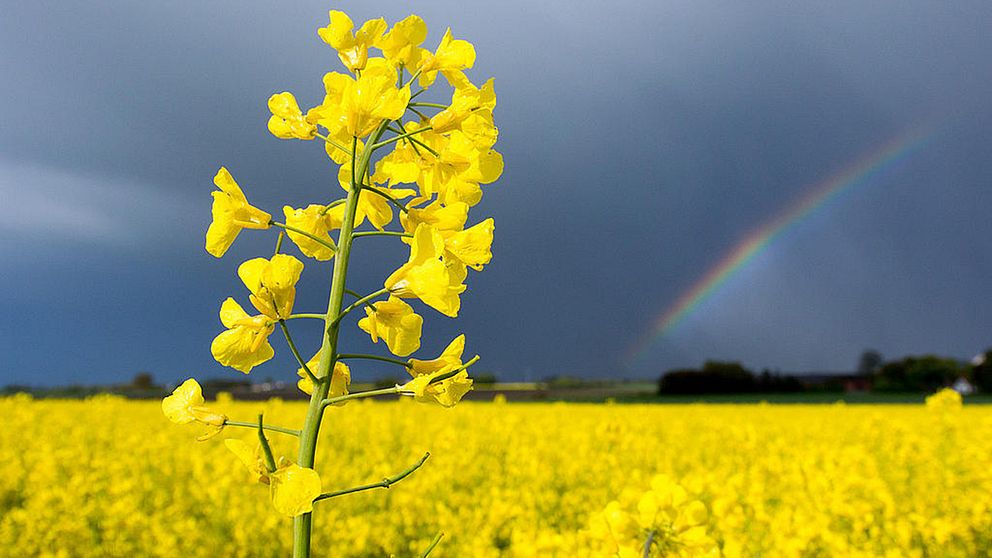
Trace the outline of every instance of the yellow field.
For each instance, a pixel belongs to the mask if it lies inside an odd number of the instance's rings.
[[[371,482],[401,471],[429,450],[432,456],[416,474],[395,486],[316,503],[315,556],[418,556],[439,529],[447,535],[432,557],[610,556],[620,544],[639,544],[645,533],[637,524],[656,475],[675,514],[676,530],[655,536],[671,538],[670,550],[693,538],[701,547],[680,546],[688,556],[712,543],[711,555],[776,556],[983,556],[992,546],[992,407],[856,406],[508,404],[467,402],[449,410],[405,401],[350,404],[327,412],[316,464],[326,491]],[[202,428],[173,426],[163,417],[158,402],[128,402],[109,398],[56,402],[0,398],[0,556],[285,556],[290,552],[291,522],[273,511],[264,486],[258,485],[221,440],[236,436],[254,444],[252,430],[229,427],[212,441],[194,442]],[[235,420],[251,420],[262,410],[268,423],[299,427],[305,405],[276,402],[211,404]],[[294,438],[271,433],[275,454],[295,455]]]

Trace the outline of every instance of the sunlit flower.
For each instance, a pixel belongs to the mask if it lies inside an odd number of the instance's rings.
[[[215,435],[222,430],[227,419],[224,415],[213,412],[203,406],[205,401],[202,395],[201,387],[195,379],[190,378],[177,387],[172,394],[162,399],[162,410],[166,417],[175,424],[187,424],[195,421],[213,427],[207,434],[202,435],[198,439],[202,441]]]
[[[439,45],[434,53],[427,52],[422,56],[419,66],[421,73],[419,82],[422,87],[427,87],[435,81],[438,70],[444,75],[451,85],[455,87],[467,81],[462,70],[470,68],[474,65],[476,55],[474,46],[466,40],[454,39],[449,27],[445,32]]]
[[[289,139],[294,138],[304,140],[310,140],[314,138],[316,133],[316,127],[305,119],[294,96],[288,92],[282,92],[271,96],[268,101],[268,107],[272,114],[268,122],[268,129],[275,136],[282,139]]]
[[[474,226],[459,232],[443,232],[446,253],[445,258],[451,258],[478,271],[482,270],[484,265],[489,263],[492,257],[491,246],[493,240],[494,222],[493,218],[488,218]]]
[[[402,298],[415,297],[449,317],[456,317],[460,306],[459,294],[467,288],[458,279],[458,274],[449,273],[449,267],[441,259],[445,249],[443,236],[429,225],[420,223],[415,230],[408,262],[391,274],[383,284],[395,295]]]
[[[382,50],[385,57],[392,65],[401,65],[410,68],[415,67],[421,58],[428,51],[418,47],[426,38],[428,30],[426,24],[419,16],[411,15],[394,24],[392,28],[376,42],[376,46]]]
[[[334,245],[329,232],[340,228],[343,220],[344,205],[340,204],[329,209],[323,205],[312,204],[303,209],[295,209],[289,206],[284,206],[283,210],[287,226],[305,231],[315,237],[325,240],[327,244],[322,244],[307,236],[288,230],[287,234],[304,255],[323,261],[330,260],[336,252],[329,247]]]
[[[295,286],[303,270],[303,264],[294,256],[283,254],[276,254],[271,259],[255,258],[242,263],[238,269],[238,274],[247,288],[251,291],[250,301],[261,313],[273,320],[284,319],[291,315],[296,293]]]
[[[259,447],[253,450],[244,441],[237,439],[226,439],[225,446],[240,459],[250,471],[257,482],[269,485],[271,500],[275,509],[283,515],[294,517],[312,511],[314,499],[321,494],[322,488],[319,476],[313,469],[300,467],[281,457],[274,471],[268,471]]]
[[[318,34],[323,41],[333,47],[337,51],[341,61],[350,71],[354,72],[365,69],[368,58],[368,49],[379,40],[380,36],[386,31],[387,25],[384,19],[380,18],[366,21],[357,32],[353,33],[354,23],[348,15],[341,11],[331,10],[329,14],[329,25],[318,29]]]
[[[221,190],[213,192],[212,221],[206,233],[206,250],[216,257],[221,257],[229,248],[243,228],[262,229],[268,228],[271,218],[269,214],[254,207],[249,204],[244,194],[225,167],[221,167],[214,178],[214,184]]]
[[[216,336],[211,345],[211,353],[220,364],[234,368],[247,374],[255,366],[271,359],[274,355],[274,351],[268,341],[268,336],[274,331],[274,324],[271,319],[263,315],[249,316],[233,298],[228,298],[223,303],[220,312],[221,323],[229,329]]]
[[[324,81],[326,93],[323,103],[309,111],[307,117],[309,121],[317,123],[334,132],[345,130],[349,137],[361,138],[367,136],[384,120],[394,120],[402,117],[410,97],[409,87],[396,88],[396,71],[383,60],[378,58],[370,60],[366,68],[357,79],[345,74],[331,73],[325,75]],[[350,140],[345,147],[350,148]]]
[[[472,389],[473,381],[468,376],[467,371],[458,369],[463,367],[461,359],[465,344],[465,335],[458,335],[444,350],[439,357],[431,360],[410,359],[410,365],[409,372],[414,379],[401,386],[401,390],[412,392],[415,399],[420,402],[434,402],[446,407],[454,406],[466,393]],[[442,380],[437,379],[448,375]],[[456,371],[455,375],[449,375]]]
[[[372,341],[377,343],[380,337],[385,340],[390,352],[398,356],[406,356],[419,349],[423,319],[413,311],[412,307],[397,297],[392,296],[386,301],[380,301],[373,304],[373,309],[365,308],[367,317],[360,320],[357,325],[363,330],[370,334]]]
[[[342,361],[338,360],[334,366],[328,393],[328,398],[340,397],[348,394],[351,381],[351,377],[350,368]],[[313,384],[307,375],[303,367],[297,369],[297,374],[300,378],[297,383],[298,388],[305,393],[309,395],[313,393]],[[320,358],[319,350],[306,364],[311,373],[316,374]],[[335,404],[337,406],[341,406],[348,402],[343,401]]]

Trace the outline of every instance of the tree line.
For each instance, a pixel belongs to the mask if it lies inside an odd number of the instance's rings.
[[[658,393],[666,395],[737,394],[750,393],[792,393],[812,391],[842,391],[854,389],[861,391],[929,393],[963,380],[978,391],[992,394],[992,348],[970,362],[934,355],[909,356],[886,362],[878,351],[868,350],[863,353],[854,372],[828,375],[821,374],[811,375],[783,374],[766,370],[757,374],[735,361],[706,361],[701,368],[684,368],[667,371],[658,379]]]

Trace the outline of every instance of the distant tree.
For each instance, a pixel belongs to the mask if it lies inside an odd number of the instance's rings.
[[[883,363],[883,358],[880,352],[873,349],[867,349],[860,356],[857,370],[859,375],[866,376],[871,376],[878,370]]]
[[[154,380],[152,374],[148,372],[138,372],[133,378],[131,382],[131,387],[140,390],[149,390],[155,388]]]
[[[992,393],[992,349],[988,349],[971,363],[971,372],[972,380],[977,388],[983,392]]]
[[[948,386],[957,378],[968,371],[959,362],[953,359],[931,355],[918,356],[910,356],[898,361],[887,362],[876,372],[874,385],[876,390],[894,392],[900,391],[931,392],[941,387]]]
[[[701,370],[691,369],[685,369],[673,370],[666,373],[659,379],[659,394],[724,394],[753,392],[758,388],[758,383],[753,373],[738,362],[707,361]]]

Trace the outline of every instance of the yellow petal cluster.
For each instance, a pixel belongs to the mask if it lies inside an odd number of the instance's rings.
[[[351,381],[351,376],[350,369],[344,362],[339,360],[335,364],[333,370],[328,393],[329,398],[339,397],[348,394]],[[301,367],[296,371],[299,378],[297,385],[300,390],[309,395],[313,393],[313,384],[307,375],[305,369]],[[316,373],[320,358],[319,350],[306,364],[311,373]],[[348,401],[345,401],[334,404],[340,406],[344,405]]]
[[[274,355],[274,351],[268,341],[268,337],[274,330],[274,322],[265,315],[249,316],[235,300],[229,297],[223,303],[220,312],[221,323],[228,329],[216,336],[211,345],[211,353],[220,364],[228,366],[247,374],[255,366],[271,359]]]
[[[303,264],[294,256],[283,254],[276,254],[271,259],[255,258],[242,263],[238,270],[238,275],[251,293],[250,300],[257,310],[267,317],[276,321],[289,317],[292,313],[296,291],[295,286],[303,270]]]
[[[187,424],[195,421],[213,427],[208,433],[197,438],[202,441],[215,435],[221,431],[228,417],[205,408],[201,387],[195,379],[191,378],[185,381],[173,391],[173,393],[162,400],[162,411],[171,422],[178,424]]]
[[[328,129],[334,135],[340,134],[342,130],[350,137],[362,138],[368,135],[384,120],[394,120],[402,117],[410,98],[409,87],[398,88],[395,70],[383,59],[372,59],[357,78],[334,72],[326,74],[324,78],[325,96],[323,103],[308,112],[307,119]],[[345,147],[350,149],[350,140]]]
[[[329,232],[341,228],[344,208],[343,203],[330,208],[324,205],[310,204],[306,208],[296,209],[285,205],[283,209],[286,224],[290,227],[304,231],[327,242],[323,244],[310,237],[287,229],[287,235],[300,250],[305,255],[320,261],[331,260],[336,252],[329,247],[335,244]]]
[[[352,73],[365,69],[368,58],[368,49],[378,42],[387,27],[385,20],[381,18],[365,21],[357,32],[353,32],[354,24],[350,17],[342,11],[330,10],[329,15],[329,25],[318,30],[318,34],[322,40],[336,50],[341,61]]]
[[[463,367],[461,360],[465,344],[465,335],[458,335],[444,350],[437,358],[430,360],[409,359],[410,366],[409,371],[413,379],[400,387],[405,391],[411,392],[417,402],[433,402],[445,407],[451,407],[458,403],[462,397],[473,388],[473,380],[469,378],[467,372],[459,369]],[[443,376],[449,376],[441,380],[436,379]],[[450,373],[457,370],[456,374],[450,376]]]
[[[387,301],[381,301],[373,303],[373,308],[365,307],[366,317],[357,322],[360,328],[370,334],[372,341],[376,343],[382,338],[391,352],[397,356],[406,356],[419,349],[423,321],[422,317],[413,312],[412,307],[400,299],[391,295]]]
[[[245,441],[237,439],[225,439],[225,446],[245,464],[257,482],[269,485],[271,502],[276,511],[283,515],[294,517],[313,511],[313,500],[321,494],[322,489],[319,475],[313,469],[301,467],[282,458],[274,471],[267,470],[258,445],[253,451]]]
[[[385,35],[383,35],[375,46],[381,49],[386,59],[394,66],[403,66],[409,68],[415,68],[426,51],[418,46],[426,39],[428,30],[426,24],[419,16],[411,15],[396,23]]]
[[[243,228],[262,229],[268,228],[271,218],[269,214],[250,205],[241,189],[226,168],[221,167],[214,178],[214,184],[221,190],[213,192],[212,221],[206,233],[206,250],[212,255],[219,258],[224,255]]]
[[[268,107],[272,114],[268,122],[268,129],[275,136],[282,139],[293,139],[310,140],[314,138],[317,131],[316,126],[305,119],[294,96],[288,92],[282,92],[271,96],[268,101]]]
[[[462,70],[473,67],[476,56],[474,46],[466,40],[454,39],[449,27],[445,32],[439,45],[434,53],[426,53],[422,58],[419,65],[420,75],[419,82],[422,87],[429,87],[435,80],[438,72],[442,73],[454,88],[467,81]]]
[[[416,297],[429,306],[450,317],[456,317],[460,306],[460,295],[466,288],[464,284],[465,274],[457,267],[448,265],[441,259],[445,251],[444,237],[431,226],[422,223],[415,229],[408,262],[391,274],[384,282],[384,286],[397,296],[403,298]]]

